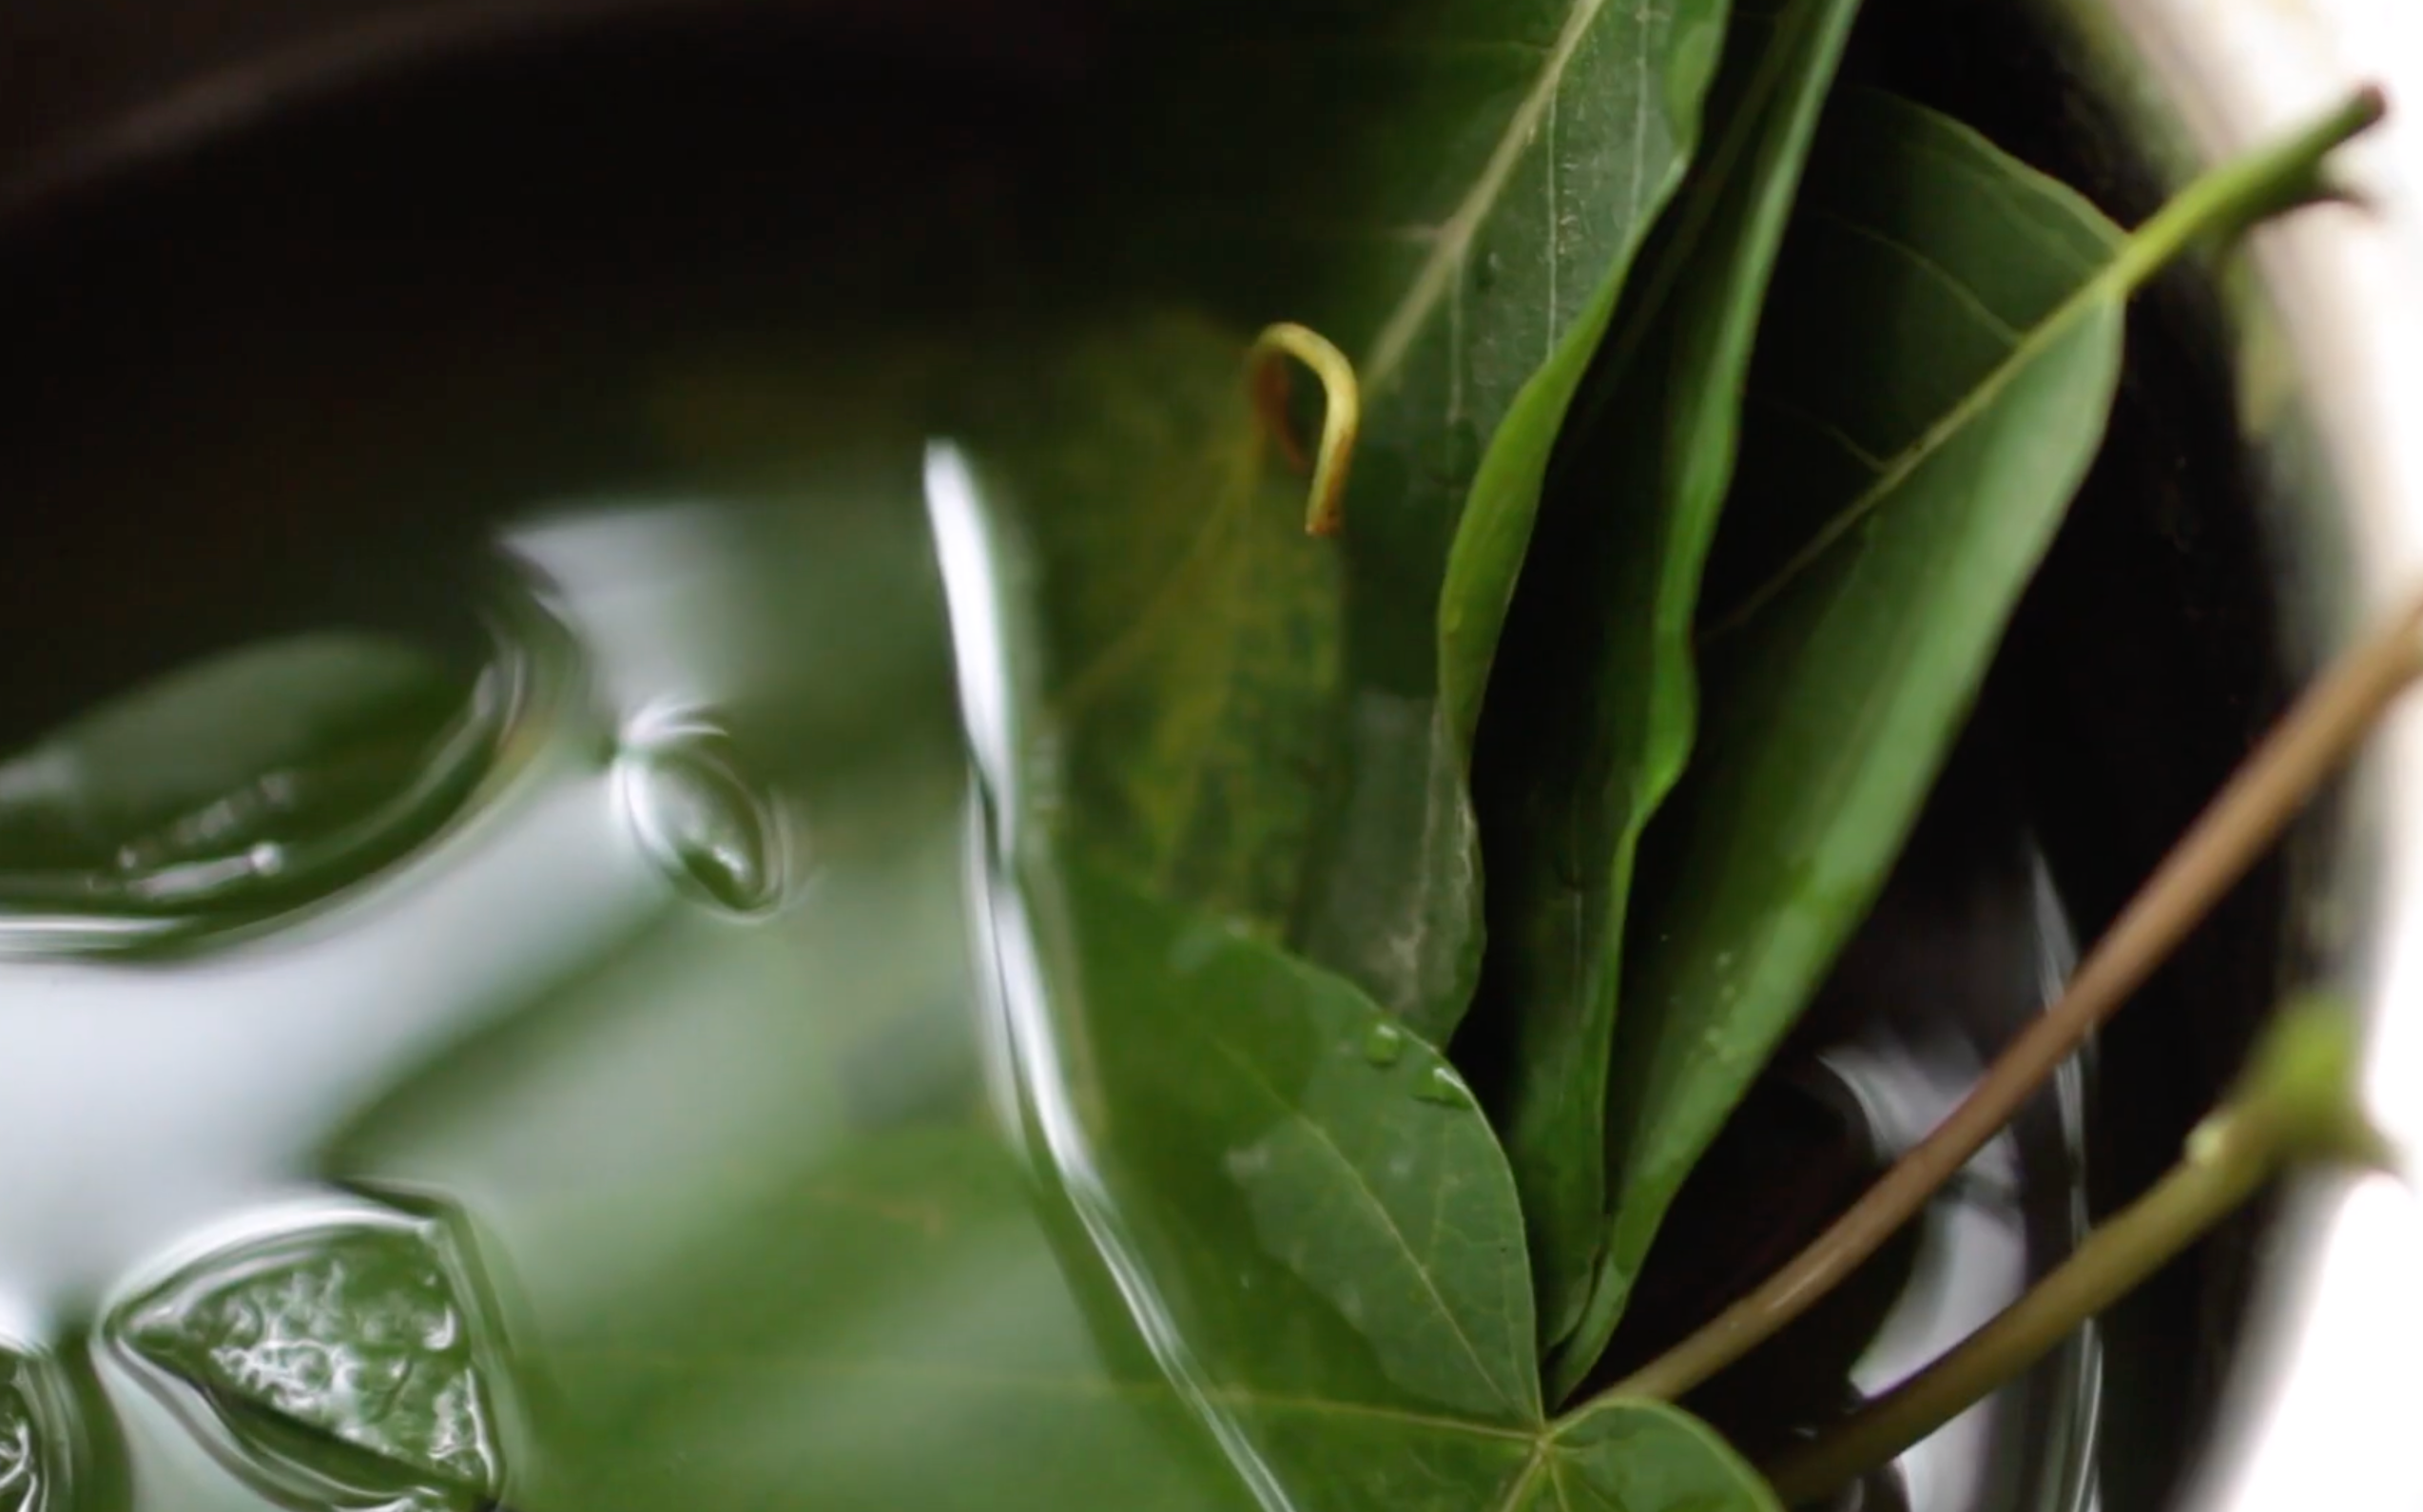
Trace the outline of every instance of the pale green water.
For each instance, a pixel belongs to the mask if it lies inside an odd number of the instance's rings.
[[[0,241],[0,304],[26,400],[0,419],[11,494],[39,508],[0,571],[11,699],[0,736],[0,1507],[198,1512],[262,1507],[894,1507],[911,1485],[984,1505],[983,1482],[934,1475],[934,1425],[996,1475],[1115,1464],[1158,1505],[1171,1486],[1230,1484],[1209,1434],[1141,1384],[1157,1378],[1075,1228],[1040,1203],[972,949],[969,766],[915,421],[863,381],[867,333],[915,323],[882,290],[958,286],[983,263],[985,152],[902,195],[875,160],[821,173],[818,204],[775,205],[764,193],[824,128],[947,141],[876,76],[803,106],[787,81],[710,48],[701,60],[627,59],[539,104],[472,86],[413,111],[217,155],[85,216]],[[1037,1437],[1025,1376],[1102,1405]],[[880,236],[844,210],[873,194],[891,208]]]

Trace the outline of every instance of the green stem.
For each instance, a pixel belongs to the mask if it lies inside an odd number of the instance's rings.
[[[1839,1218],[1774,1276],[1664,1355],[1611,1388],[1607,1395],[1674,1399],[1700,1384],[1780,1329],[1845,1278],[1896,1231],[2007,1122],[2089,1034],[2123,1004],[2275,840],[2321,782],[2344,763],[2395,698],[2423,672],[2423,598],[2418,598],[2338,660],[2246,762],[2098,941],[2057,1003],[2007,1046],[1967,1097]]]
[[[2229,162],[2198,179],[2123,242],[2105,264],[2015,343],[2000,364],[1876,477],[1856,501],[1824,523],[1784,563],[1724,612],[1706,620],[1697,636],[1703,647],[1738,630],[1812,565],[1841,544],[1948,437],[1974,421],[2038,356],[2088,312],[2126,299],[2201,236],[2235,237],[2265,216],[2321,197],[2327,192],[2320,166],[2331,150],[2379,120],[2386,107],[2379,89],[2368,86],[2336,110],[2278,145]]]
[[[2258,1151],[2234,1161],[2182,1162],[2138,1202],[2098,1229],[2066,1264],[1948,1354],[1771,1469],[1770,1480],[1787,1507],[1812,1502],[1890,1460],[2026,1369],[2085,1320],[2123,1296],[2248,1198],[2273,1173],[2272,1151]]]
[[[1274,434],[1292,455],[1297,452],[1286,413],[1285,360],[1290,357],[1311,370],[1323,385],[1325,403],[1323,430],[1314,465],[1306,525],[1308,534],[1331,536],[1340,529],[1349,466],[1359,435],[1361,417],[1360,387],[1350,361],[1332,342],[1306,326],[1281,321],[1263,329],[1248,352],[1249,390],[1257,413],[1257,434]]]
[[[2336,110],[2280,143],[2226,163],[2193,182],[2126,241],[2105,275],[2117,288],[2133,292],[2201,236],[2235,237],[2268,217],[2320,198],[2328,192],[2320,171],[2329,153],[2383,119],[2387,101],[2378,87],[2366,86]]]
[[[2182,1159],[2143,1197],[2098,1228],[2063,1266],[1951,1351],[1774,1466],[1769,1479],[1787,1506],[1814,1501],[1890,1460],[2025,1370],[2082,1325],[2133,1289],[2237,1209],[2292,1159],[2325,1158],[2374,1164],[2381,1159],[2380,1142],[2353,1108],[2354,1037],[2342,1015],[2310,1009],[2286,1015],[2264,1048],[2247,1088],[2197,1130]]]

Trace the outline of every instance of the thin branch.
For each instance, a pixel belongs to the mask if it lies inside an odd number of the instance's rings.
[[[2244,1203],[2286,1164],[2310,1159],[2375,1167],[2387,1161],[2387,1147],[2355,1105],[2356,1036],[2347,1015],[2326,1008],[2289,1010],[2276,1025],[2242,1089],[2194,1132],[2182,1159],[2145,1195],[2100,1226],[2061,1267],[1956,1347],[1774,1465],[1769,1478],[1785,1505],[1801,1505],[1817,1500],[1895,1457],[2024,1371],[2085,1322],[2135,1289]]]
[[[2131,996],[2269,847],[2324,781],[2347,761],[2398,694],[2423,673],[2423,597],[2336,662],[2237,773],[2103,937],[2057,1003],[2009,1045],[1960,1106],[1783,1270],[1666,1354],[1615,1386],[1606,1395],[1673,1399],[1699,1385],[1777,1331],[1851,1273],[1898,1230],[2010,1119],[2084,1040]]]

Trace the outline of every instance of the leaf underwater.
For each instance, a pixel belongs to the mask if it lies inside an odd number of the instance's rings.
[[[1045,1181],[988,1112],[977,1024],[947,990],[964,827],[941,824],[917,855],[867,859],[862,875],[826,879],[827,916],[783,933],[662,932],[538,1022],[411,1088],[347,1142],[337,1168],[492,1193],[488,1245],[520,1279],[508,1315],[531,1419],[503,1499],[519,1512],[617,1512],[674,1504],[935,1512],[1133,1505],[1220,1512],[1457,1512],[1597,1504],[1640,1512],[1773,1509],[1754,1476],[1708,1430],[1657,1404],[1616,1404],[1553,1425],[1542,1421],[1519,1212],[1495,1138],[1443,1060],[1349,985],[1208,918],[1173,909],[1112,874],[1075,864],[1032,898],[1054,1034],[1019,1044],[1021,1126]],[[729,1095],[679,1136],[552,1149],[526,1138],[534,1108],[616,1110],[674,1065],[714,1068]],[[869,1112],[868,1079],[903,1076],[902,1039],[947,1046],[913,1111]],[[859,946],[873,927],[929,941],[914,960],[869,960]],[[650,1011],[673,982],[687,994],[682,1016]],[[804,1001],[769,984],[814,982]]]
[[[401,1505],[463,1512],[493,1504],[498,1487],[491,1388],[476,1357],[483,1337],[439,1228],[426,1224],[354,1222],[286,1233],[208,1254],[122,1308],[110,1330],[144,1366],[145,1385],[189,1418],[206,1419],[238,1453],[228,1456],[239,1476],[274,1500]]]
[[[1199,317],[1164,310],[1096,322],[1045,340],[1017,375],[1000,374],[971,403],[962,437],[997,493],[1009,498],[1034,562],[1049,719],[1063,768],[1056,779],[1072,838],[1091,854],[1174,901],[1248,922],[1267,938],[1282,938],[1298,912],[1322,810],[1340,759],[1343,591],[1336,548],[1304,533],[1304,482],[1287,475],[1259,434],[1245,381],[1247,341]]]
[[[1466,791],[1465,707],[1487,668],[1441,635],[1448,547],[1467,500],[1539,464],[1612,310],[1615,291],[1655,216],[1679,182],[1723,34],[1723,0],[1645,7],[1604,0],[1442,0],[1414,6],[1270,0],[1266,3],[1141,7],[1108,118],[1132,141],[1130,161],[1102,173],[1102,197],[1131,255],[1163,286],[1186,288],[1243,331],[1284,319],[1316,328],[1353,359],[1364,389],[1364,423],[1337,544],[1346,583],[1342,758],[1293,937],[1310,956],[1356,981],[1433,1042],[1444,1042],[1469,999],[1480,958],[1478,844]]]
[[[1966,127],[1875,91],[1849,89],[1831,105],[1761,324],[1737,468],[1703,593],[1698,647],[1705,719],[1693,765],[1646,835],[1626,935],[1629,986],[1617,1022],[1608,1134],[1614,1215],[1584,1320],[1550,1370],[1557,1383],[1579,1381],[1599,1356],[1667,1205],[1873,901],[1975,696],[2010,613],[2099,446],[2120,361],[2125,286],[2110,274],[2123,235],[2074,192],[2019,165]]]
[[[1495,1512],[1624,1502],[1635,1512],[1773,1512],[1773,1499],[1719,1439],[1667,1406],[1619,1403],[1554,1423],[1544,1417],[1520,1209],[1495,1134],[1446,1060],[1353,986],[1214,913],[1177,905],[1071,840],[1073,811],[1053,793],[1045,618],[1019,510],[991,473],[938,443],[926,480],[968,744],[984,793],[901,784],[880,843],[827,853],[813,902],[742,926],[677,907],[538,1002],[440,1056],[331,1138],[319,1173],[359,1189],[477,1193],[463,1229],[493,1290],[519,1418],[499,1436],[514,1512],[597,1512],[686,1505],[937,1512],[1134,1505],[1189,1512]],[[671,1088],[713,1088],[673,1122],[640,1115]]]
[[[1606,1086],[1631,861],[1642,825],[1683,769],[1695,706],[1689,639],[1699,577],[1731,470],[1743,383],[1760,306],[1809,146],[1857,6],[1854,0],[1794,0],[1776,9],[1738,8],[1711,105],[1712,139],[1651,242],[1570,422],[1574,433],[1543,504],[1500,658],[1474,778],[1490,877],[1490,950],[1475,1012],[1456,1051],[1502,1069],[1502,1083],[1486,1085],[1522,1193],[1546,1343],[1561,1338],[1578,1322],[1606,1223]],[[1586,669],[1587,687],[1576,697],[1573,668]]]

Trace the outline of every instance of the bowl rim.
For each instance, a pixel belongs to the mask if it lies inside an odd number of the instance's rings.
[[[2251,247],[2264,308],[2287,358],[2306,449],[2288,467],[2274,527],[2283,585],[2282,649],[2300,675],[2423,590],[2423,11],[2410,0],[2287,0],[2222,6],[2200,0],[2051,0],[2175,177],[2308,121],[2368,81],[2384,87],[2393,102],[2390,122],[2348,149],[2336,168],[2357,203],[2319,206],[2258,232]],[[2190,1469],[2183,1506],[2194,1512],[2270,1512],[2293,1504],[2419,1506],[2410,1444],[2423,1347],[2423,1202],[2389,1175],[2316,1176],[2294,1182],[2274,1226],[2207,1448]],[[2423,1153],[2423,710],[2410,701],[2386,722],[2364,757],[2325,842],[2330,869],[2299,909],[2344,909],[2322,964],[2360,1006],[2365,1038],[2364,1101],[2412,1171]],[[2241,382],[2260,374],[2241,354]]]

